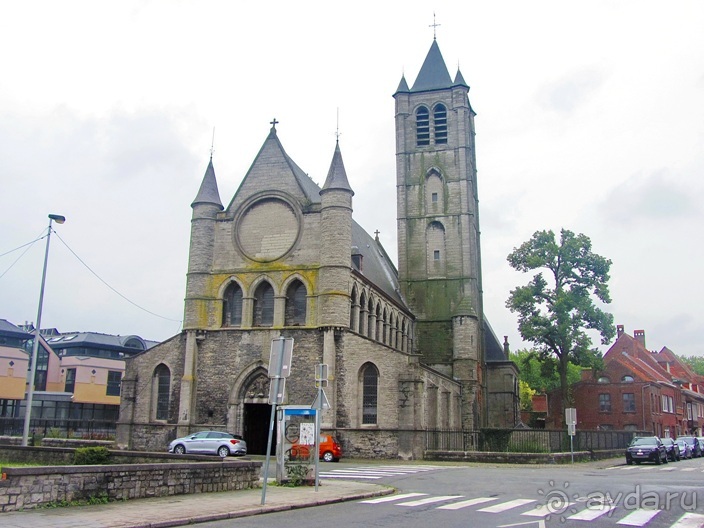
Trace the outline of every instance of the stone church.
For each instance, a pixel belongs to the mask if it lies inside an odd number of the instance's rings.
[[[435,39],[411,88],[403,76],[395,94],[398,269],[378,240],[353,220],[354,175],[347,175],[338,141],[322,189],[290,158],[278,136],[275,122],[230,204],[223,206],[211,158],[193,204],[183,332],[128,360],[122,388],[118,444],[135,449],[164,450],[170,439],[203,429],[220,429],[244,435],[251,453],[265,453],[270,418],[268,364],[272,340],[283,336],[295,339],[291,372],[286,384],[285,404],[310,405],[316,397],[315,366],[327,363],[329,375],[326,393],[331,408],[322,413],[321,427],[339,438],[346,456],[420,458],[424,448],[424,431],[437,429],[474,430],[484,427],[512,427],[518,423],[517,370],[507,357],[508,344],[500,345],[483,313],[480,241],[476,171],[474,113],[468,98],[469,87],[458,69],[453,81]]]

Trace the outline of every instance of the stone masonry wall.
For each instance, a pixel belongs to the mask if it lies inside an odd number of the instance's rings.
[[[105,496],[110,500],[120,500],[197,493],[250,489],[258,486],[261,463],[240,461],[218,462],[97,466],[59,466],[45,467],[3,468],[0,483],[0,511],[5,512],[39,507],[53,502],[83,500],[93,497]]]

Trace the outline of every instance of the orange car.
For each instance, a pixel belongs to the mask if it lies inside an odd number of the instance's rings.
[[[337,462],[342,456],[342,452],[341,447],[337,441],[330,435],[321,435],[319,441],[319,458],[326,462]],[[293,444],[290,449],[290,457],[292,460],[305,459],[310,456],[310,446],[308,445]]]

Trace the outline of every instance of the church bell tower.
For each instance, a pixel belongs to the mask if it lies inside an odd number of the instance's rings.
[[[482,426],[484,352],[480,244],[476,174],[474,114],[468,98],[469,88],[459,70],[452,81],[436,40],[434,39],[416,80],[410,89],[404,76],[395,94],[397,205],[397,225],[399,256],[399,280],[405,297],[417,316],[416,345],[424,363],[460,381],[463,387],[462,424],[466,429]]]

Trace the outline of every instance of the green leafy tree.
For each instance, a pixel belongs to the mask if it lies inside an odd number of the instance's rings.
[[[591,241],[587,236],[562,229],[558,243],[553,231],[538,231],[526,242],[511,252],[507,258],[512,268],[522,272],[536,272],[528,285],[515,287],[511,292],[505,306],[518,315],[518,329],[523,339],[532,343],[540,359],[544,361],[552,358],[556,359],[563,404],[567,408],[571,403],[567,373],[570,363],[581,366],[596,366],[601,354],[590,347],[593,343],[587,331],[596,331],[601,337],[601,344],[607,344],[615,335],[613,316],[596,306],[593,300],[593,295],[603,303],[610,303],[608,284],[611,261],[591,251]]]
[[[558,361],[553,357],[541,358],[540,354],[534,350],[523,349],[510,353],[510,359],[518,366],[519,372],[519,380],[524,382],[537,393],[542,393],[551,391],[560,387],[560,379],[558,371]],[[580,380],[582,367],[569,362],[567,369],[567,379],[570,386]]]
[[[528,383],[524,381],[519,379],[519,391],[520,407],[522,411],[532,411],[532,400],[533,396],[538,392],[531,388]]]
[[[695,373],[700,375],[704,375],[704,357],[700,356],[696,356],[679,356],[679,359],[689,366]]]

